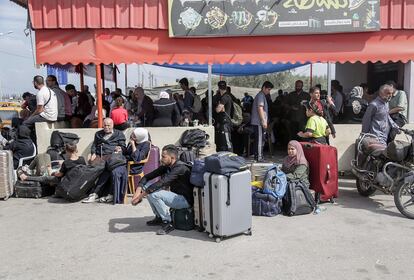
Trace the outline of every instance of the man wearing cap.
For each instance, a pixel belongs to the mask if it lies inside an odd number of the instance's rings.
[[[177,104],[175,100],[170,100],[170,96],[168,92],[164,91],[160,91],[159,100],[154,101],[153,105],[154,107],[154,118],[152,126],[157,127],[169,127],[178,125],[180,118],[180,113]]]
[[[227,92],[227,85],[225,81],[218,81],[218,94],[215,100],[215,112],[216,110],[215,119],[215,142],[217,147],[217,151],[232,151],[231,132],[232,127],[231,124],[231,113],[233,104],[231,96]]]

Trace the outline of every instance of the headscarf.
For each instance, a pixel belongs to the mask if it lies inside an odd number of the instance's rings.
[[[169,97],[170,97],[168,92],[164,91],[161,91],[159,95],[159,99],[169,99]]]
[[[308,163],[306,159],[301,145],[298,141],[294,140],[292,140],[287,144],[295,148],[297,152],[295,156],[289,156],[285,157],[283,161],[282,170],[290,170],[293,166],[298,165],[304,165],[308,166]]]
[[[135,142],[137,142],[139,144],[146,142],[149,138],[148,134],[148,130],[144,128],[136,128],[133,132],[136,139]]]

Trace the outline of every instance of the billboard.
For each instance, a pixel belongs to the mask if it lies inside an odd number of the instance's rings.
[[[254,36],[333,33],[380,31],[380,0],[258,0],[168,0],[169,18],[169,37],[199,37]]]

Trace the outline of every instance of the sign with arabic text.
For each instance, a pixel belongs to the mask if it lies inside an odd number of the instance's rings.
[[[238,36],[254,36],[290,34],[308,34],[354,32],[379,31],[380,27],[379,14],[380,0],[248,0],[168,0],[169,10],[169,37]]]

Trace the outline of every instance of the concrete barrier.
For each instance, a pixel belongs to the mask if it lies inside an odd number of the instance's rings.
[[[338,151],[338,167],[339,171],[350,172],[351,170],[350,162],[354,158],[355,150],[355,141],[358,137],[361,131],[361,124],[335,124],[335,128],[337,133],[335,139],[331,139],[331,145],[337,147]],[[405,141],[409,141],[406,136],[402,133],[403,134],[397,135],[397,139]],[[410,129],[414,129],[414,124],[408,124],[403,128]]]
[[[361,124],[336,124],[335,127],[337,133],[335,139],[331,139],[331,145],[335,146],[338,150],[338,170],[349,173],[351,170],[350,162],[354,158],[355,146],[355,141],[358,137],[361,131]],[[36,128],[38,143],[38,149],[39,153],[45,152],[50,142],[50,137],[53,130],[58,130],[64,132],[72,132],[78,134],[81,139],[78,148],[79,152],[85,157],[89,154],[91,145],[93,141],[94,135],[98,129],[76,129],[60,128],[62,124],[36,123]],[[177,144],[182,133],[189,128],[185,127],[165,127],[161,128],[155,127],[148,127],[152,140],[153,144],[161,148],[168,144]],[[198,128],[205,130],[210,136],[210,142],[214,144],[214,127],[205,127],[199,126]],[[128,139],[133,128],[125,130],[125,134]],[[408,124],[403,128],[414,129],[414,124]],[[397,138],[403,140],[407,138],[403,134],[397,136]]]
[[[46,152],[47,148],[50,144],[50,138],[53,131],[58,130],[62,132],[69,132],[76,133],[80,138],[78,146],[79,154],[86,158],[90,152],[90,148],[94,139],[95,133],[101,129],[91,128],[85,128],[73,129],[61,127],[64,124],[36,123],[36,130],[38,149],[38,153],[42,153]],[[147,127],[152,139],[152,143],[162,149],[165,145],[172,144],[178,144],[180,137],[184,131],[193,127]],[[197,128],[204,130],[210,137],[209,142],[214,144],[214,126],[198,126]],[[134,128],[130,128],[124,131],[127,140],[130,136],[130,135]]]

